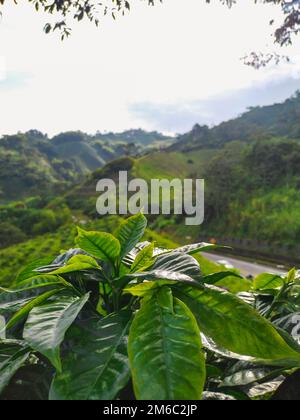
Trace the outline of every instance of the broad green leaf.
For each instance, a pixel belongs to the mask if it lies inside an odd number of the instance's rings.
[[[201,336],[203,347],[210,352],[217,356],[220,356],[225,359],[229,359],[241,361],[241,362],[254,363],[257,361],[254,357],[241,355],[233,352],[231,352],[216,344],[212,339],[212,338],[207,336],[202,333],[201,332]]]
[[[42,293],[44,287],[53,287],[57,288],[57,285],[61,284],[60,280],[53,276],[36,276],[23,281],[18,284],[19,289],[15,290],[16,289],[4,289],[0,287],[0,314],[7,315],[11,315],[19,310],[29,302]]]
[[[241,276],[237,273],[233,271],[222,271],[214,273],[201,277],[201,283],[215,285],[228,291],[234,294],[237,294],[243,292],[247,292],[252,289],[252,281],[248,280]]]
[[[186,254],[178,252],[174,252],[165,254],[158,256],[154,264],[150,270],[156,271],[156,270],[172,272],[183,274],[189,276],[194,277],[200,276],[201,272],[200,269],[199,264],[195,258]]]
[[[136,272],[140,271],[149,264],[152,260],[154,248],[154,243],[151,243],[140,251],[137,255],[131,267],[130,272]]]
[[[287,275],[287,282],[290,283],[295,282],[298,278],[299,280],[299,272],[295,269],[297,268],[294,268],[290,270]]]
[[[0,315],[8,315],[12,314],[16,312],[21,308],[31,301],[34,297],[26,297],[23,292],[14,292],[8,291],[10,292],[4,292],[0,293]]]
[[[116,398],[118,394],[128,382],[130,378],[130,371],[127,350],[128,331],[131,320],[131,314],[126,312],[122,312],[118,314],[114,314],[102,319],[98,318],[92,318],[78,325],[73,325],[67,333],[67,339],[69,339],[69,352],[62,361],[62,373],[57,373],[52,384],[50,392],[50,399],[55,400],[111,400]]]
[[[278,289],[282,287],[283,286],[285,282],[284,277],[280,276],[281,275],[266,273],[264,273],[259,275],[255,278],[253,282],[253,286],[254,290],[269,290]]]
[[[144,281],[146,282],[136,284],[128,285],[123,291],[124,294],[130,294],[134,296],[141,297],[143,297],[151,295],[157,291],[157,289],[158,289],[165,285],[170,285],[173,283],[170,281],[158,281],[154,282],[148,281]]]
[[[226,271],[223,271],[215,273],[202,277],[201,281],[204,283],[213,285],[224,279],[228,277],[235,277],[241,279],[243,279],[243,277],[238,274],[234,273],[236,272]]]
[[[34,276],[29,278],[17,284],[12,290],[12,291],[17,292],[23,292],[28,291],[33,289],[37,289],[45,287],[56,286],[60,284],[62,284],[61,283],[58,277],[53,275],[36,275]]]
[[[127,219],[121,226],[118,231],[117,236],[121,245],[121,253],[120,257],[122,258],[126,256],[138,243],[144,234],[147,224],[147,220],[143,214],[139,213],[139,214],[133,216]]]
[[[124,257],[122,261],[127,267],[131,267],[135,260],[138,253],[146,247],[150,245],[151,243],[147,241],[146,241],[139,243]],[[155,259],[160,255],[173,252],[173,250],[167,249],[158,248],[154,248],[153,253],[152,259],[152,263],[154,263]]]
[[[181,290],[178,295],[190,308],[196,317],[201,330],[206,335],[210,337],[220,346],[232,352],[261,359],[278,361],[289,359],[300,362],[300,354],[289,347],[273,326],[265,319],[261,316],[251,307],[235,296],[212,286],[205,286],[201,291],[187,286],[182,286]]]
[[[20,367],[24,365],[30,354],[30,349],[20,344],[14,340],[0,340],[0,395],[2,392],[9,383],[11,379],[19,369]]]
[[[24,340],[35,350],[41,353],[48,358],[56,369],[61,371],[60,346],[64,339],[66,332],[75,320],[85,304],[88,301],[89,293],[82,297],[75,296],[71,294],[61,294],[50,302],[34,308],[30,313],[24,327],[23,336]]]
[[[252,368],[242,370],[225,377],[223,381],[220,386],[223,387],[235,387],[246,386],[251,384],[269,380],[274,379],[280,376],[284,371],[284,369],[276,369],[276,370],[266,367],[252,367]]]
[[[147,241],[146,241],[138,243],[138,244],[124,257],[122,262],[128,267],[130,268],[134,262],[136,258],[136,257],[140,252],[142,250],[146,247],[150,245],[151,243]]]
[[[215,283],[215,286],[222,288],[235,295],[250,291],[252,288],[252,281],[248,279],[236,277],[229,276]]]
[[[152,299],[145,301],[136,315],[130,331],[128,348],[134,387],[136,398],[140,400],[197,400],[201,399],[205,378],[205,361],[201,343],[200,332],[194,317],[186,305],[177,299],[170,303],[170,293],[168,288],[162,288]]]
[[[40,305],[50,298],[51,297],[58,293],[61,289],[54,289],[38,296],[27,303],[16,313],[13,316],[8,322],[6,326],[6,330],[7,329],[11,328],[22,319],[27,316],[34,307]]]
[[[300,312],[296,312],[291,314],[277,318],[273,323],[275,326],[280,328],[287,332],[300,346]]]
[[[84,270],[99,269],[100,269],[100,267],[97,262],[93,258],[86,255],[76,255],[69,259],[65,265],[51,272],[52,275],[63,274],[71,273]]]
[[[191,255],[201,252],[209,251],[217,249],[230,249],[230,247],[215,245],[217,244],[212,244],[203,242],[201,243],[192,244],[184,246],[183,246],[174,250],[174,252],[180,252],[185,253]]]
[[[169,271],[165,270],[154,270],[152,271],[145,272],[139,273],[135,273],[126,277],[130,277],[135,278],[140,281],[147,280],[151,281],[152,280],[163,280],[177,282],[184,282],[192,284],[196,286],[200,284],[189,276],[178,272]]]
[[[106,262],[113,262],[119,257],[120,253],[120,244],[118,240],[112,235],[108,233],[100,232],[86,231],[78,227],[78,235],[76,239],[76,244],[82,249],[97,258]]]
[[[27,266],[22,270],[19,273],[14,283],[14,286],[30,278],[31,277],[35,277],[37,274],[36,269],[42,266],[50,264],[53,260],[53,258],[51,257],[47,257],[45,258],[36,260]]]

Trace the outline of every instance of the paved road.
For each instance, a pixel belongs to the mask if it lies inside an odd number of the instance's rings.
[[[218,254],[202,253],[206,258],[214,262],[217,262],[221,260],[226,260],[236,268],[240,270],[242,275],[248,276],[249,275],[256,276],[262,273],[269,272],[276,274],[281,274],[286,272],[287,270],[282,269],[269,265],[265,265],[253,262],[250,262],[233,257],[227,256],[223,256]]]

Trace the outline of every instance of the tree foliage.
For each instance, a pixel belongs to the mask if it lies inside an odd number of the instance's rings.
[[[54,25],[47,23],[45,27],[46,34],[56,29],[60,30],[63,38],[70,35],[71,29],[68,21],[73,19],[77,21],[81,21],[85,19],[92,22],[98,26],[102,17],[110,15],[115,19],[117,15],[123,15],[130,10],[135,0],[105,0],[101,2],[93,0],[28,0],[34,7],[38,11],[42,11],[48,14],[57,16],[57,21]],[[282,24],[275,28],[274,33],[275,42],[282,46],[291,45],[293,36],[298,34],[300,29],[300,6],[298,0],[253,0],[254,3],[272,4],[280,7],[284,15],[284,20]],[[279,58],[278,56],[271,54],[265,57],[261,57],[258,53],[253,53],[250,57],[254,63],[262,62],[266,63],[275,58],[275,60]],[[231,7],[243,0],[217,0],[227,7]],[[141,0],[146,4],[153,6],[164,1],[162,0]],[[8,4],[8,0],[0,0],[0,5]],[[274,25],[274,21],[270,19],[270,25]],[[205,0],[206,3],[212,3],[212,0]]]

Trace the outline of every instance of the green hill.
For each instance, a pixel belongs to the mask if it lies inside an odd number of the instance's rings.
[[[146,152],[145,146],[122,142],[126,136],[128,141],[136,131],[127,132],[124,136],[108,134],[89,136],[80,132],[63,133],[51,139],[35,131],[14,136],[5,136],[0,141],[0,187],[2,191],[0,210],[0,248],[3,261],[7,261],[10,252],[17,252],[18,258],[30,247],[32,252],[42,254],[39,250],[48,244],[48,239],[56,243],[54,254],[70,234],[65,231],[78,222],[96,223],[100,220],[95,208],[97,199],[96,184],[100,178],[118,179],[119,170],[127,170],[130,178],[142,178],[149,182],[154,178],[205,178],[205,220],[202,226],[185,226],[183,215],[149,216],[150,228],[157,231],[161,238],[169,238],[179,243],[215,239],[219,242],[233,246],[238,253],[263,258],[294,262],[300,261],[300,202],[299,198],[300,182],[300,143],[295,135],[298,122],[297,114],[300,101],[299,94],[282,104],[253,109],[236,119],[214,128],[196,126],[193,131],[180,138],[172,147]],[[154,139],[169,143],[155,133],[147,133],[146,137]],[[143,134],[139,130],[137,138]]]
[[[284,137],[294,139],[300,139],[300,90],[295,95],[285,101],[285,102],[268,106],[258,107],[253,107],[239,117],[222,123],[212,128],[196,124],[191,131],[178,137],[178,142],[171,146],[171,150],[180,151],[194,150],[200,147],[221,147],[228,142],[235,140],[250,142],[256,139],[263,139],[273,137]]]
[[[37,195],[47,196],[52,195],[59,195],[71,185],[83,179],[86,175],[95,170],[102,167],[108,162],[122,156],[135,156],[144,152],[150,148],[159,148],[163,145],[170,145],[170,140],[158,133],[150,133],[140,130],[134,130],[123,133],[91,136],[81,132],[68,132],[60,134],[51,139],[36,130],[32,130],[26,133],[6,136],[0,139],[0,204],[6,203],[12,200],[18,200]]]

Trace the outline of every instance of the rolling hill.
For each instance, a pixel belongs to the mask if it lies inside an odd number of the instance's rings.
[[[72,132],[62,133],[50,139],[45,135],[37,131],[33,130],[26,133],[6,136],[0,139],[0,204],[15,200],[23,199],[35,195],[59,195],[69,186],[83,179],[86,175],[95,170],[102,167],[108,162],[122,156],[141,154],[151,147],[156,148],[170,145],[170,139],[158,133],[150,133],[140,130],[132,130],[128,132],[117,134],[110,134],[90,136],[81,132]]]
[[[144,144],[151,138],[153,142],[150,150],[144,145],[123,142],[125,137],[130,142],[133,135],[142,136],[142,132],[133,130],[122,135],[110,133],[91,136],[78,132],[63,133],[51,139],[35,131],[14,136],[6,136],[0,140],[0,186],[2,193],[0,211],[0,245],[3,261],[7,261],[9,253],[17,249],[17,260],[28,247],[34,255],[44,255],[43,243],[54,241],[55,254],[67,232],[76,222],[91,223],[108,223],[109,218],[100,218],[96,211],[96,184],[100,178],[111,178],[117,181],[119,170],[127,170],[131,178],[142,178],[149,182],[154,178],[204,178],[206,183],[205,200],[205,222],[199,227],[185,226],[183,215],[149,216],[150,228],[154,230],[163,238],[169,238],[178,243],[215,240],[234,247],[240,255],[298,263],[300,259],[299,235],[300,231],[300,143],[297,136],[298,114],[300,107],[300,95],[296,95],[285,102],[268,107],[254,108],[236,119],[212,128],[196,126],[191,132],[179,137],[175,144],[156,151],[157,144],[169,145],[170,140],[154,133],[145,133]]]
[[[300,139],[300,90],[296,94],[284,102],[268,106],[258,107],[253,107],[239,117],[210,128],[206,126],[195,125],[191,131],[178,137],[177,142],[169,148],[175,151],[186,151],[204,147],[218,148],[229,142],[236,140],[248,142],[258,139],[264,139],[272,137],[284,137],[292,139]]]

